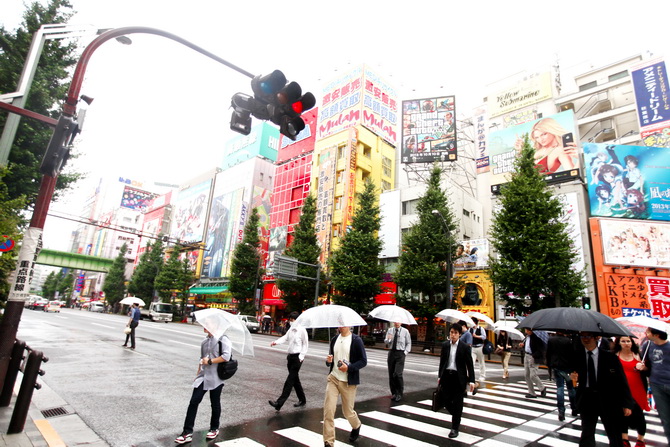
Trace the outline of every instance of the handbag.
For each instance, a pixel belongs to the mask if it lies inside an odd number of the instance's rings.
[[[494,352],[497,355],[502,355],[504,351],[503,347],[497,346]]]
[[[435,412],[439,411],[445,407],[445,403],[443,399],[442,389],[439,383],[435,391],[433,391],[432,398],[431,410]]]
[[[221,363],[217,363],[217,374],[221,380],[227,380],[233,376],[236,372],[238,368],[238,362],[232,358],[232,353],[229,360]],[[220,355],[222,355],[222,347],[220,339],[218,343],[219,347]]]
[[[126,335],[130,334],[131,332],[132,331],[130,327],[125,327],[123,331]]]
[[[483,345],[482,350],[483,354],[487,355],[493,352],[494,349],[493,346],[492,342],[490,340],[486,340]]]

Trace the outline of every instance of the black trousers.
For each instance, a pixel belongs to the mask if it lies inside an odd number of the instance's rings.
[[[288,398],[294,388],[299,401],[300,402],[306,402],[306,399],[303,388],[300,381],[299,373],[302,363],[299,358],[299,354],[287,354],[287,363],[288,375],[284,384],[281,396],[280,396],[276,402],[277,406],[281,407]]]
[[[392,395],[397,395],[402,396],[404,391],[404,386],[403,373],[405,361],[405,355],[404,351],[396,350],[389,350],[387,360],[389,379],[389,386]]]
[[[606,402],[603,402],[602,392],[594,391],[585,391],[581,397],[580,414],[582,422],[582,432],[579,444],[580,447],[596,447],[595,438],[596,426],[599,416],[605,429],[611,447],[623,447],[622,437],[621,435],[624,424],[623,408],[614,408]]]
[[[465,387],[461,385],[461,383],[456,373],[449,373],[445,371],[441,384],[443,392],[446,410],[452,415],[452,429],[459,430],[462,416],[465,393]]]
[[[138,325],[137,321],[133,320],[130,324],[129,328],[130,327],[131,331],[130,333],[126,335],[125,345],[129,344],[128,343],[129,338],[130,339],[132,348],[135,348],[135,329]]]
[[[198,387],[193,389],[192,396],[188,407],[183,430],[184,432],[193,433],[193,430],[197,413],[198,407],[207,391],[204,390],[204,382]],[[221,396],[223,387],[223,383],[218,387],[209,391],[211,404],[211,409],[210,430],[218,429],[220,425],[221,405]]]

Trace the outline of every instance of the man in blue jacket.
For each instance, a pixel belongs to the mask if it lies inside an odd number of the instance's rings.
[[[335,446],[335,432],[334,417],[339,395],[342,397],[342,413],[352,427],[349,439],[352,443],[359,437],[361,422],[354,408],[357,387],[360,382],[359,370],[367,365],[367,357],[362,338],[352,333],[350,327],[339,327],[339,334],[331,339],[329,354],[326,360],[326,364],[330,369],[330,373],[327,378],[327,384],[324,405],[324,421],[323,430],[324,446],[329,447]]]

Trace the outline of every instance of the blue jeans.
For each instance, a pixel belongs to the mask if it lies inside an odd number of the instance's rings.
[[[567,386],[570,406],[573,411],[576,411],[575,398],[576,391],[575,390],[571,379],[568,372],[554,369],[554,378],[557,388],[557,392],[556,396],[559,413],[564,414],[565,412],[564,386]]]
[[[669,444],[670,444],[670,386],[666,385],[651,383],[652,392],[659,416],[661,420],[665,434]]]

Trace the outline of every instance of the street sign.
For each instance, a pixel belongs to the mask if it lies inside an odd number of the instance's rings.
[[[280,278],[284,279],[295,280],[297,279],[297,271],[298,263],[297,259],[286,256],[276,256],[275,261],[275,275]]]

